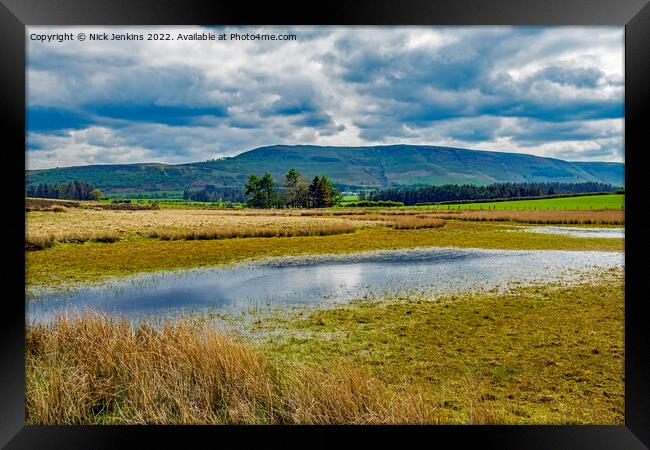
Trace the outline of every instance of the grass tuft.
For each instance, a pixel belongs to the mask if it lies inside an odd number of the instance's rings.
[[[400,217],[393,222],[393,227],[396,229],[412,229],[435,228],[440,228],[444,226],[445,222],[444,220],[436,219],[424,216],[423,217],[419,216],[414,217],[412,216],[404,216]]]
[[[91,242],[112,243],[119,240],[119,234],[112,232],[103,232],[85,232],[67,233],[63,235],[51,232],[47,233],[28,233],[25,237],[25,250],[42,250],[50,247],[57,243],[78,243]]]
[[[310,226],[302,228],[278,227],[239,227],[233,226],[205,228],[195,228],[179,230],[170,230],[162,229],[152,230],[148,236],[152,238],[157,238],[163,240],[206,240],[240,238],[263,237],[282,237],[305,236],[324,236],[340,234],[351,233],[355,231],[357,227],[353,224],[341,223],[333,223],[322,225]]]
[[[26,417],[29,424],[279,424],[305,423],[322,424],[357,423],[430,423],[434,417],[419,393],[410,391],[403,387],[393,388],[370,376],[367,371],[343,364],[320,370],[304,365],[274,363],[258,351],[208,326],[186,320],[168,322],[158,330],[145,323],[132,327],[128,321],[110,319],[103,316],[88,315],[62,318],[53,324],[29,326],[26,333]]]

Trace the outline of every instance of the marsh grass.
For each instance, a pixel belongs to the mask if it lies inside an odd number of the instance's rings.
[[[389,210],[247,210],[241,211],[189,209],[117,211],[92,209],[73,206],[73,202],[63,201],[49,202],[37,202],[35,207],[46,210],[28,212],[26,220],[27,227],[26,250],[44,249],[59,243],[137,241],[147,238],[163,240],[210,240],[252,237],[313,237],[352,233],[357,229],[374,227],[381,228],[390,227],[400,230],[444,227],[444,220],[455,220],[475,222],[502,222],[540,224],[577,224],[624,225],[624,211],[615,210],[601,211],[530,211],[468,210],[442,211],[415,209]],[[52,211],[66,212],[53,215]]]
[[[58,208],[61,207],[66,210],[69,208],[75,208],[80,206],[80,202],[72,200],[46,199],[34,198],[25,198],[25,208],[27,212],[32,211],[49,211],[62,212],[64,211]]]
[[[137,210],[97,210],[86,208],[70,208],[68,214],[54,214],[48,211],[32,211],[27,214],[26,221],[29,237],[40,240],[51,233],[59,238],[54,242],[76,242],[78,236],[88,232],[115,234],[122,240],[131,241],[152,238],[171,240],[221,239],[231,237],[322,236],[333,234],[348,233],[360,228],[378,225],[371,221],[358,220],[352,221],[339,215],[304,217],[285,210],[282,214],[271,214],[269,210],[250,211],[254,214],[246,214],[236,211],[189,209]]]
[[[55,242],[55,237],[53,233],[40,233],[38,234],[26,235],[25,240],[25,250],[42,250],[51,247]]]
[[[134,328],[128,322],[100,316],[61,317],[55,324],[29,326],[26,332],[26,421],[31,424],[305,424],[369,423],[425,423],[434,420],[433,410],[426,405],[422,394],[404,387],[394,387],[382,382],[365,371],[346,364],[335,365],[322,370],[303,364],[284,364],[273,362],[259,351],[213,328],[185,319],[167,323],[160,329],[142,323]]]
[[[442,220],[424,216],[410,216],[406,217],[401,217],[393,221],[393,225],[392,226],[396,229],[412,229],[435,228],[440,228],[444,226],[445,222],[446,221]]]
[[[149,237],[164,240],[203,240],[258,237],[282,237],[305,236],[324,236],[349,233],[354,232],[357,228],[354,224],[344,223],[329,223],[331,224],[313,225],[300,228],[296,227],[281,227],[277,226],[269,227],[238,227],[234,226],[224,227],[197,228],[178,230],[154,230],[149,233]]]
[[[315,216],[325,217],[330,216],[355,216],[368,214],[366,210],[354,210],[344,209],[338,210],[316,209],[312,209],[310,210],[299,210],[295,213],[289,210],[288,215],[296,214],[304,217]]]
[[[591,211],[563,210],[523,210],[519,211],[491,210],[462,210],[451,213],[443,212],[435,212],[426,214],[426,216],[444,219],[451,219],[473,221],[514,222],[518,223],[541,224],[590,224],[621,225],[625,225],[625,214],[624,210],[595,210]]]
[[[112,232],[106,232],[98,231],[96,232],[89,231],[85,232],[81,232],[61,234],[52,232],[46,233],[28,233],[25,237],[25,250],[42,250],[50,247],[58,243],[80,243],[89,242],[112,243],[119,240],[119,234]]]
[[[26,208],[26,212],[34,211],[49,212],[69,212],[69,208],[71,208],[71,206],[56,205],[51,205],[47,206],[34,206],[28,207]]]
[[[625,213],[623,209],[597,210],[482,210],[463,209],[454,210],[411,208],[409,209],[383,210],[379,209],[359,211],[354,214],[348,210],[332,211],[305,211],[300,215],[309,216],[347,216],[346,218],[354,220],[358,217],[361,220],[393,220],[393,217],[406,217],[451,219],[473,221],[511,222],[537,224],[600,224],[625,225]]]

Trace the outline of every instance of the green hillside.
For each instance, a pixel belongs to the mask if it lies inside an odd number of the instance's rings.
[[[467,184],[485,185],[497,182],[582,182],[589,181],[602,182],[620,186],[624,185],[624,167],[623,163],[583,162],[571,162],[525,154],[493,152],[429,146],[398,145],[366,147],[328,147],[304,145],[279,145],[259,148],[225,159],[179,165],[147,164],[96,165],[27,171],[26,182],[30,184],[63,182],[73,180],[82,180],[92,184],[107,192],[134,191],[178,190],[189,187],[202,187],[208,184],[230,187],[242,187],[250,173],[262,174],[267,169],[278,181],[289,168],[294,168],[309,176],[325,174],[341,188],[387,187],[396,185]]]

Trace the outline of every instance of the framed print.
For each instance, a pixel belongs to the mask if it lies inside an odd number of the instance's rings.
[[[329,2],[314,10],[273,4],[256,8],[219,2],[159,3],[2,1],[2,82],[11,228],[23,232],[25,245],[7,238],[10,291],[3,320],[2,443],[9,448],[56,447],[104,447],[179,439],[270,438],[281,432],[283,440],[319,434],[333,440],[352,432],[381,439],[403,432],[421,437],[510,448],[645,448],[649,445],[647,337],[642,311],[641,143],[646,121],[650,8],[645,1],[552,3],[520,2]]]

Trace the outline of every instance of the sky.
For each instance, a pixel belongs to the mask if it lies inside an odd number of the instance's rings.
[[[27,168],[34,169],[94,164],[154,162],[176,164],[230,156],[262,146],[281,144],[304,144],[346,146],[408,144],[434,145],[493,151],[520,152],[575,161],[624,161],[624,28],[618,27],[277,27],[27,27]],[[294,41],[179,41],[177,34],[206,33],[296,34]],[[31,34],[81,33],[131,33],[144,35],[144,41],[39,41],[30,39]],[[174,41],[146,41],[147,33],[170,33]]]

